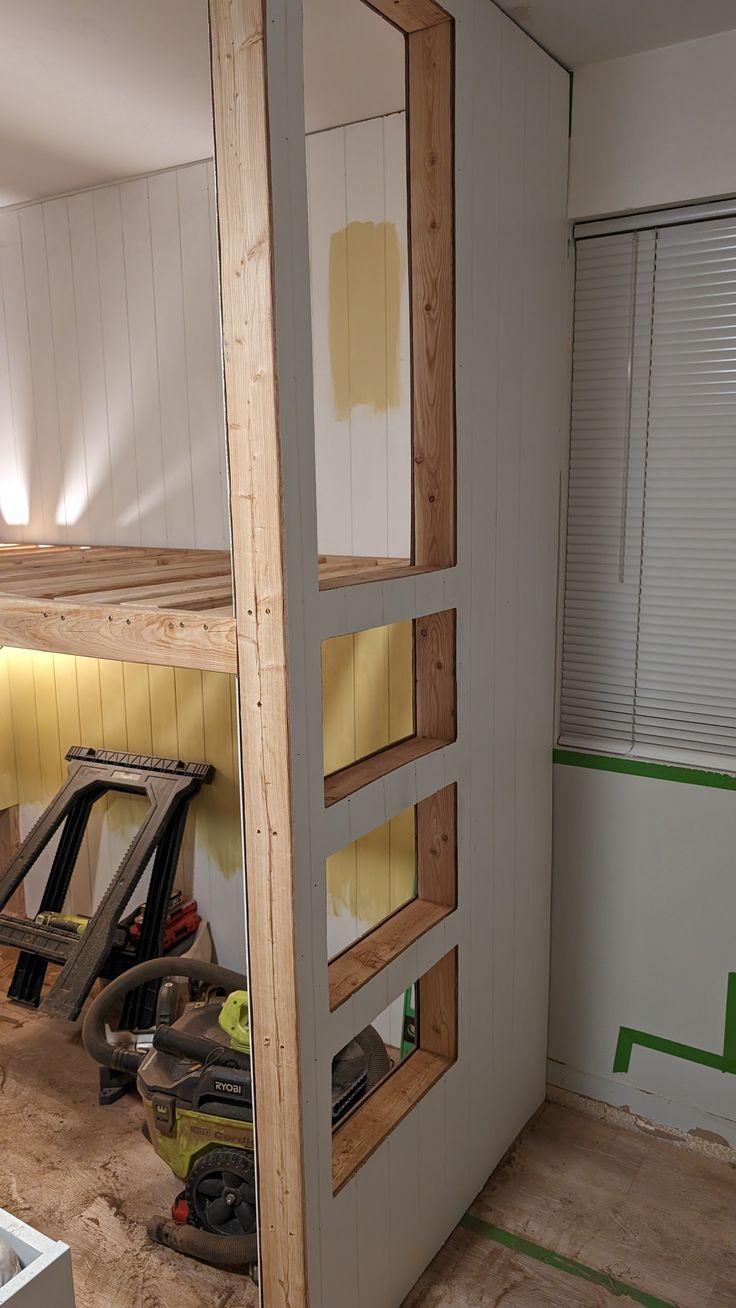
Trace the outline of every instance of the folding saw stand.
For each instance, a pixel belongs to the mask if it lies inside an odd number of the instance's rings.
[[[119,921],[152,858],[152,869],[141,934],[130,965],[156,957],[162,952],[163,932],[179,856],[189,802],[215,775],[212,765],[73,746],[68,752],[69,774],[63,786],[0,875],[0,911],[4,908],[57,831],[62,830],[40,906],[40,913],[61,913],[93,806],[101,797],[115,791],[147,797],[149,810],[82,935],[0,912],[0,943],[21,950],[8,994],[13,1000],[74,1021],[111,954]],[[126,1029],[138,1029],[150,1005],[138,991],[131,995],[122,1021]],[[62,970],[45,999],[40,1001],[48,962],[61,965]]]

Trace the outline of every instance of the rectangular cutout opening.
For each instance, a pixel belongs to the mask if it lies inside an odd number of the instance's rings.
[[[419,938],[456,908],[457,900],[456,811],[456,786],[451,784],[327,859],[329,982],[330,1010],[337,1008]]]
[[[406,622],[329,639],[322,644],[323,734],[325,774],[325,803],[327,807],[404,764],[451,743],[456,738],[455,611],[449,610]]]
[[[304,71],[318,539],[322,590],[455,565],[455,447],[454,22],[433,0],[421,4],[344,0],[339,11],[320,5],[304,11]],[[381,68],[380,88],[371,73]],[[350,27],[354,40],[343,41]]]
[[[333,1128],[333,1193],[337,1194],[458,1058],[458,1015],[457,948],[447,954],[389,1007],[373,1024],[387,1048],[389,1071]]]

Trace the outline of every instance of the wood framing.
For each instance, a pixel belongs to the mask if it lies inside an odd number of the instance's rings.
[[[452,912],[457,903],[456,787],[454,783],[415,805],[416,823],[416,896],[329,963],[329,995],[331,1012],[336,1009],[409,947]]]
[[[250,983],[257,997],[251,1012],[257,1138],[260,1281],[264,1303],[282,1308],[302,1308],[308,1301],[307,1283],[302,1120],[294,917],[292,786],[281,459],[275,349],[272,212],[265,37],[265,0],[210,0],[210,16],[225,381],[239,695]]]
[[[455,659],[455,635],[456,617],[454,609],[416,619],[413,625],[414,659],[414,734],[325,776],[325,806],[329,807],[398,768],[427,755],[455,740],[457,719]]]
[[[232,673],[237,669],[230,552],[226,551],[129,547],[2,545],[0,549],[0,645],[50,652]],[[375,580],[407,571],[407,560],[321,556],[318,571],[325,588],[364,580],[368,571]]]
[[[410,266],[410,313],[412,344],[412,444],[414,476],[414,563],[447,568],[455,563],[455,389],[453,114],[453,24],[445,20],[411,32],[407,37],[409,222]]]
[[[339,1126],[333,1135],[333,1192],[337,1193],[452,1065],[458,1053],[457,949],[453,949],[417,981],[417,1047]]]
[[[362,0],[405,35],[407,58],[407,155],[412,403],[412,560],[384,560],[381,575],[360,564],[349,572],[320,580],[321,589],[406,575],[414,571],[451,567],[456,562],[455,309],[454,129],[454,24],[450,15],[433,0]]]

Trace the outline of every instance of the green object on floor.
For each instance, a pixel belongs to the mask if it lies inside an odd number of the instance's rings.
[[[534,1259],[557,1270],[602,1287],[611,1295],[629,1299],[645,1308],[678,1308],[672,1301],[666,1301],[630,1285],[607,1273],[595,1269],[490,1224],[468,1212],[460,1223],[461,1227],[484,1238],[504,1246],[514,1252]]]

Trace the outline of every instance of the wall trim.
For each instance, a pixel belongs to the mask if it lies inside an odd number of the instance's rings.
[[[659,780],[736,791],[736,774],[720,772],[703,767],[683,766],[656,762],[643,759],[601,754],[561,748],[553,748],[553,762],[557,765],[571,766],[628,775],[641,776]]]
[[[733,1168],[736,1145],[736,1122],[721,1117],[624,1083],[584,1072],[550,1059],[548,1063],[547,1100],[633,1131],[668,1139],[675,1145],[724,1162]]]

